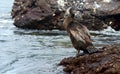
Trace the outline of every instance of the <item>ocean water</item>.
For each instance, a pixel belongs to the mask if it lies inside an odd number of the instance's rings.
[[[72,46],[71,42],[69,38],[64,31],[55,31],[57,30],[52,31],[48,31],[32,30],[27,30],[16,28],[13,24],[13,20],[12,20],[10,15],[11,9],[13,2],[13,0],[6,0],[2,1],[2,0],[0,2],[1,3],[0,6],[0,74],[64,74],[64,73],[62,69],[64,68],[60,66],[58,66],[58,63],[64,58],[74,56],[75,56],[76,52],[76,51]],[[90,31],[93,36],[92,35],[93,42],[96,47],[101,47],[105,45],[114,44],[120,44],[120,31],[115,31],[110,27],[107,28],[107,29],[100,31]]]

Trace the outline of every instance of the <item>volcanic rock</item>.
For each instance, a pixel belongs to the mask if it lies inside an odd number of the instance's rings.
[[[93,9],[93,13],[89,13],[97,16],[93,16],[96,17],[93,19],[97,19],[95,20],[95,23],[96,26],[100,26],[98,25],[102,24],[104,25],[102,26],[106,26],[104,24],[107,24],[109,26],[110,26],[116,30],[120,30],[120,0],[94,0],[96,1],[91,0],[87,0],[85,1],[89,4],[84,6],[87,6],[84,8],[89,9]],[[98,24],[96,23],[101,23],[99,24]],[[97,21],[96,20],[99,20],[99,21]],[[102,22],[98,22],[100,21],[101,21]]]
[[[72,74],[70,73],[75,74],[120,74],[120,45],[107,45],[109,46],[105,46],[99,50],[103,50],[103,52],[95,53],[90,55],[86,54],[82,56],[78,57],[71,57],[65,58],[59,63],[60,67],[61,65],[65,67],[64,68],[63,70],[66,72]]]
[[[13,6],[11,14],[13,19],[14,19],[14,24],[16,27],[28,29],[42,29],[47,30],[58,29],[63,30],[62,26],[61,26],[64,19],[64,13],[68,7],[73,7],[79,11],[78,15],[76,16],[76,20],[77,20],[82,24],[87,26],[89,30],[90,29],[95,30],[100,30],[106,28],[108,25],[113,27],[116,30],[120,30],[120,1],[118,0],[64,0],[67,2],[65,2],[61,0],[15,0]],[[58,1],[61,1],[62,4],[58,3]]]
[[[61,20],[63,19],[60,19],[64,16],[61,14],[65,13],[63,11],[59,11],[56,5],[57,5],[57,4],[56,0],[15,0],[14,3],[11,15],[12,15],[12,17],[14,20],[14,25],[20,28],[35,29],[47,29],[45,30],[58,29],[56,28],[62,29],[61,26]]]

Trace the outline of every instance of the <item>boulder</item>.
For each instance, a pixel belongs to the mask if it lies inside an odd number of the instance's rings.
[[[116,30],[120,30],[120,26],[119,22],[120,18],[120,1],[118,0],[15,0],[13,6],[11,14],[13,19],[14,19],[14,24],[16,27],[28,29],[40,29],[49,30],[56,29],[63,30],[62,23],[64,19],[64,14],[67,8],[72,7],[79,11],[76,14],[76,20],[80,22],[81,24],[86,25],[89,29],[94,30],[100,30],[106,28],[107,26],[111,26]]]
[[[103,24],[104,27],[104,24],[108,24],[106,25],[110,26],[116,30],[120,30],[120,0],[93,0],[95,1],[91,0],[86,0],[86,3],[89,3],[84,6],[86,6],[85,9],[93,9],[93,13],[89,13],[92,14],[93,18],[94,16],[96,20],[95,21],[98,19],[99,20],[102,21],[100,22],[98,21],[97,22],[101,24],[98,25]],[[96,26],[99,26],[97,25],[99,24],[95,23]],[[102,23],[101,22],[104,22]]]
[[[85,25],[90,29],[95,30],[100,30],[106,28],[107,26],[111,26],[116,30],[120,30],[120,21],[119,23],[120,17],[120,0],[76,0],[76,2],[72,0],[67,0],[68,4],[65,6],[71,6],[75,8],[79,11],[81,12],[77,15],[77,20],[78,20]],[[68,7],[63,7],[66,8]]]
[[[15,0],[13,7],[12,12],[11,14],[13,19],[14,19],[14,25],[17,27],[27,29],[42,29],[46,30],[57,29],[62,29],[61,24],[60,24],[62,19],[61,18],[63,17],[62,13],[63,15],[64,11],[59,11],[57,7],[56,8],[57,3],[56,0],[49,0],[51,1],[47,0]]]
[[[109,46],[105,46],[102,48],[100,49],[104,51],[103,52],[95,53],[90,55],[88,54],[82,55],[84,56],[76,57],[72,57],[64,58],[59,64],[60,66],[64,66],[64,69],[63,70],[68,73],[73,74],[120,74],[120,45],[107,45]]]

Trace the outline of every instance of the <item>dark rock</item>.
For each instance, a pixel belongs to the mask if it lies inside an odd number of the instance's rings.
[[[82,56],[78,57],[73,57],[65,58],[58,64],[64,66],[64,68],[65,66],[64,71],[67,72],[74,74],[120,74],[120,45],[108,45],[110,46],[106,46],[100,49],[104,51],[100,53],[95,53],[90,55],[86,54]]]
[[[64,11],[59,11],[57,7],[56,9],[57,2],[54,0],[49,0],[51,1],[47,0],[15,0],[11,15],[12,15],[12,17],[14,20],[14,25],[20,28],[35,29],[44,29],[48,30],[55,29],[62,29],[61,25]]]
[[[110,1],[104,0],[94,0],[96,1],[90,0],[86,0],[90,3],[84,8],[89,9],[93,9],[94,12],[94,8],[96,12],[92,13],[89,14],[93,14],[97,16],[97,17],[94,18],[96,19],[95,21],[95,26],[93,27],[99,26],[97,25],[103,24],[103,27],[106,26],[104,24],[107,24],[108,26],[112,26],[112,28],[114,28],[116,30],[120,30],[120,20],[119,22],[120,18],[120,0],[108,0]],[[96,21],[96,20],[100,20],[98,21]]]
[[[120,19],[117,19],[112,21],[113,22],[110,26],[114,29],[118,31],[120,30]]]
[[[106,28],[107,26],[111,26],[116,30],[120,30],[120,26],[119,28],[120,22],[119,24],[120,16],[120,0],[86,0],[83,2],[82,3],[82,4],[78,2],[77,1],[74,5],[74,1],[72,0],[67,0],[69,3],[68,7],[70,5],[74,7],[80,11],[81,12],[83,13],[78,14],[77,17],[78,15],[77,19],[85,25],[90,29],[95,30],[100,30]],[[75,0],[78,1],[83,1],[81,0]],[[75,4],[77,6],[74,6]],[[79,15],[80,15],[80,17],[79,19]],[[82,21],[81,19],[82,16]],[[80,14],[82,14],[81,16]]]
[[[14,25],[20,28],[35,29],[45,29],[49,30],[54,29],[61,29],[63,30],[62,26],[61,26],[64,19],[64,10],[65,12],[68,7],[73,7],[80,11],[76,18],[78,21],[84,25],[86,25],[89,29],[96,30],[100,30],[105,28],[109,25],[113,27],[116,30],[120,30],[120,26],[119,22],[120,18],[118,18],[120,15],[120,1],[118,0],[112,0],[109,2],[104,2],[104,0],[87,0],[84,2],[81,1],[77,2],[79,0],[66,0],[67,2],[63,7],[58,4],[57,1],[58,0],[15,0],[14,3],[11,14],[13,19],[14,19]],[[55,15],[56,14],[56,10],[59,14]],[[57,11],[61,9],[63,11]],[[111,23],[112,21],[112,25]],[[74,3],[75,2],[77,3]]]
[[[67,0],[68,4],[67,3],[65,8],[67,8],[68,5],[68,7],[71,6],[75,8],[79,11],[81,12],[78,14],[76,19],[81,23],[84,25],[86,25],[89,29],[96,30],[100,30],[106,28],[108,27],[106,26],[111,26],[116,30],[120,30],[120,26],[119,28],[120,24],[119,22],[120,18],[120,0],[75,0],[78,2],[74,3],[76,1],[71,0]]]

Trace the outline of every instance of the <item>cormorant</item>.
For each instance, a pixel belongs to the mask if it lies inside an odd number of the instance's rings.
[[[63,27],[67,30],[68,34],[69,35],[71,40],[74,47],[77,51],[76,57],[77,56],[81,55],[80,54],[80,50],[82,50],[84,53],[85,55],[86,53],[90,54],[94,53],[98,51],[98,49],[94,47],[92,43],[91,36],[88,29],[87,28],[87,27],[81,24],[74,19],[74,11],[76,11],[72,8],[69,8],[66,10],[67,14],[65,17],[65,18],[63,22]]]

